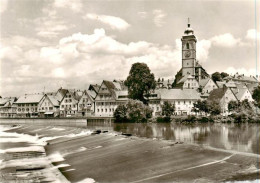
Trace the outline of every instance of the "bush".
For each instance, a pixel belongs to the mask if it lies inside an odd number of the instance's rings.
[[[186,122],[196,122],[196,117],[193,115],[188,115],[186,119],[183,120]]]
[[[147,106],[140,101],[136,100],[130,100],[124,105],[119,105],[115,111],[114,113],[115,121],[116,122],[147,122],[148,119],[152,117],[152,109],[148,106]]]
[[[156,121],[158,122],[156,123],[160,123],[171,122],[171,118],[169,117],[157,117]]]
[[[203,117],[199,119],[199,122],[205,123],[209,122],[209,118],[207,117]]]

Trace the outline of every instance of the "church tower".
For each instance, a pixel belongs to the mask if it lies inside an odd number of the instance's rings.
[[[196,44],[197,40],[194,34],[194,32],[192,28],[190,26],[189,17],[188,19],[188,26],[185,30],[181,40],[182,42],[182,76],[190,75],[195,76],[196,58]]]

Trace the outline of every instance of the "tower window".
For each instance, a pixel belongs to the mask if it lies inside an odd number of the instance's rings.
[[[189,49],[189,45],[190,44],[186,43],[186,48]]]

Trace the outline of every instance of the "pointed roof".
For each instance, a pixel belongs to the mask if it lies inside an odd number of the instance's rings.
[[[14,103],[39,103],[41,99],[42,99],[44,95],[42,94],[25,94],[24,96],[20,96],[16,102]]]
[[[206,86],[207,83],[209,82],[210,78],[205,78],[207,79],[202,79],[199,81],[199,85],[203,87]]]
[[[217,100],[217,101],[222,99],[228,89],[227,87],[222,87],[224,88],[220,88],[212,90],[209,95],[208,100],[215,101],[213,100]]]

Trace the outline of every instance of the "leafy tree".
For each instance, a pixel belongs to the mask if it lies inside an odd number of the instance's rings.
[[[241,102],[241,106],[242,110],[251,110],[252,108],[248,100],[249,99],[246,99]]]
[[[218,81],[222,81],[222,77],[220,73],[218,72],[216,72],[212,74],[212,79],[214,82]]]
[[[235,101],[234,102],[233,100],[229,102],[228,105],[228,109],[230,112],[233,111],[237,111],[238,110],[240,105],[239,102]]]
[[[192,111],[197,112],[203,112],[208,113],[209,111],[208,104],[206,100],[198,100],[197,102],[192,105],[194,105]]]
[[[207,102],[208,107],[209,111],[210,114],[213,115],[217,115],[221,113],[221,108],[220,104],[216,101],[210,101],[212,102]]]
[[[166,117],[171,117],[171,116],[175,110],[175,105],[170,103],[171,102],[165,101],[163,105],[162,106],[162,115]]]
[[[255,101],[260,109],[260,86],[258,86],[255,90],[254,88],[253,95],[252,96]]]
[[[140,101],[136,100],[131,100],[131,99],[124,105],[119,105],[115,111],[114,113],[115,121],[116,122],[147,122],[148,119],[152,117],[152,109],[148,106],[144,104]]]
[[[182,69],[180,69],[175,76],[174,82],[172,84],[172,88],[177,87],[178,87],[178,83],[177,85],[178,81],[182,78]]]
[[[150,94],[150,91],[155,89],[156,85],[156,81],[155,80],[153,72],[152,74],[148,66],[144,63],[134,63],[132,66],[126,81],[125,80],[125,84],[128,88],[129,96],[129,98],[136,100],[139,100],[146,104],[148,103],[147,99],[145,98],[148,98]]]
[[[125,105],[123,105],[119,104],[114,113],[114,117],[117,123],[118,122],[127,122],[127,109]]]
[[[220,72],[222,73],[220,74],[223,81],[223,77],[224,78],[228,76],[230,75],[224,72]]]

